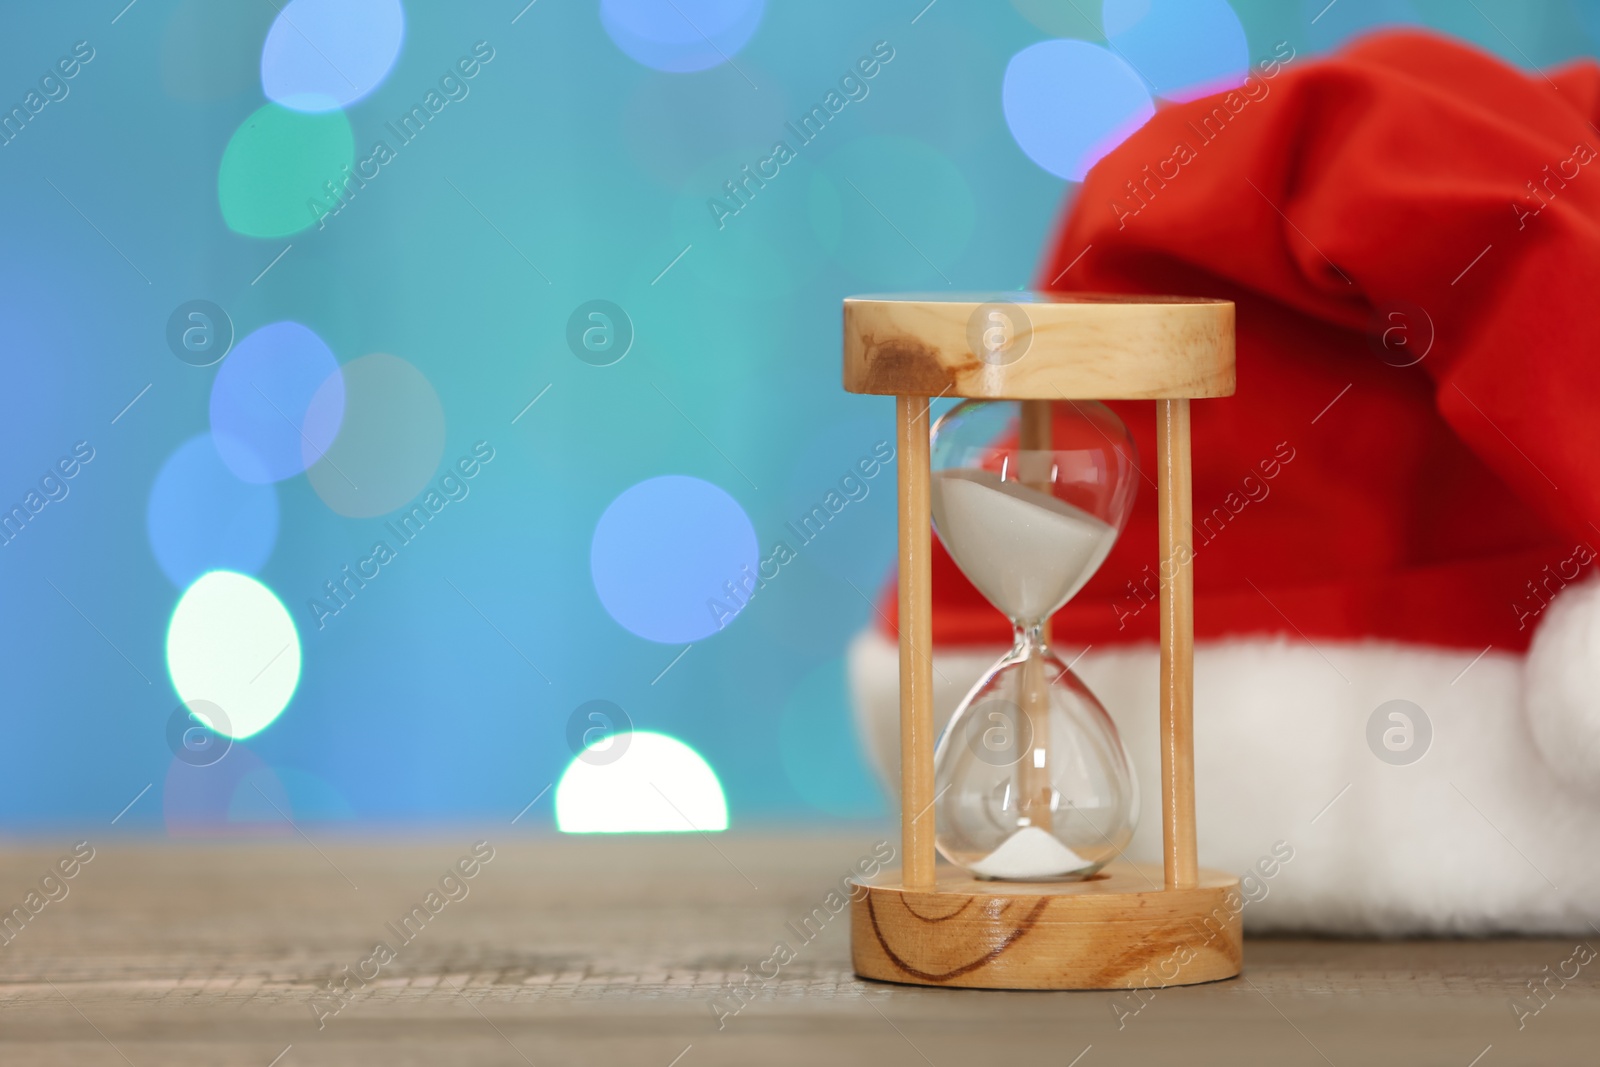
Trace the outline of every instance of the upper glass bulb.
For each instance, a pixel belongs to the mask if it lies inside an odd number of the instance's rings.
[[[1105,405],[1086,401],[1062,402],[1054,419],[1049,401],[967,401],[948,411],[933,427],[931,509],[938,535],[964,573],[984,595],[1019,626],[1043,622],[1081,589],[1106,558],[1127,520],[1133,502],[1138,475],[1133,441],[1122,421]]]

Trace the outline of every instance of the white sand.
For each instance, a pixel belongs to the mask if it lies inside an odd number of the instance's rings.
[[[982,877],[997,879],[1035,879],[1067,875],[1091,866],[1092,862],[1081,857],[1046,830],[1031,826],[1017,831],[985,858],[970,866],[971,872]]]
[[[1113,526],[1053,496],[983,470],[953,469],[935,472],[931,484],[931,508],[939,535],[964,573],[993,604],[1015,621],[1040,621],[1078,591],[1100,566],[1117,538]]]

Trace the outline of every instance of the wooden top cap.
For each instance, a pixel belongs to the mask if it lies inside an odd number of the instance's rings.
[[[843,387],[853,393],[1001,399],[1143,399],[1231,396],[1235,389],[1234,304],[1229,301],[1197,298],[1034,292],[869,295],[844,300]]]

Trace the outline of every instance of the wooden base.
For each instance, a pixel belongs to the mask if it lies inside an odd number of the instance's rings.
[[[1236,876],[1201,869],[1197,887],[1164,890],[1162,867],[1113,863],[1091,880],[1072,883],[1024,883],[975,880],[955,868],[942,868],[935,887],[909,890],[899,882],[899,871],[887,871],[852,899],[852,960],[856,975],[865,978],[921,985],[1006,989],[1097,989],[1150,988],[1201,983],[1237,976],[1242,960],[1241,898]]]

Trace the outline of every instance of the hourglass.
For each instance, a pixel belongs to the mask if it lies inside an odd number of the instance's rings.
[[[968,401],[945,414],[933,427],[930,494],[933,525],[955,562],[975,585],[1014,625],[1015,647],[984,674],[954,715],[935,751],[935,844],[942,855],[981,878],[1013,880],[1080,879],[1094,874],[1130,842],[1137,816],[1137,795],[1129,762],[1109,714],[1045,641],[1048,621],[1098,570],[1128,519],[1137,482],[1133,442],[1120,418],[1099,402],[1075,401],[1054,417],[1050,401]]]
[[[1234,307],[1225,300],[1018,292],[996,297],[940,294],[856,297],[844,303],[844,386],[851,392],[897,397],[902,867],[862,882],[852,899],[852,958],[858,976],[895,982],[994,988],[1154,988],[1236,976],[1242,951],[1238,878],[1198,867],[1195,844],[1192,724],[1192,549],[1190,528],[1189,401],[1234,392]],[[1160,720],[1163,863],[1159,868],[1121,860],[1139,814],[1131,767],[1110,716],[1049,645],[1049,618],[1093,577],[1126,523],[1139,476],[1132,440],[1102,399],[1155,401],[1161,635]],[[1014,623],[1016,643],[976,684],[935,746],[932,734],[931,533],[935,525],[950,554],[975,586]],[[935,396],[964,399],[930,427],[929,400]]]

